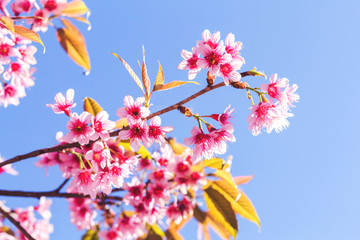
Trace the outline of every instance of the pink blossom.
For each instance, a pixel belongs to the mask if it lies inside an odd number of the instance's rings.
[[[219,31],[214,33],[215,34],[211,34],[209,30],[207,29],[205,29],[202,33],[202,40],[204,41],[197,41],[197,46],[202,47],[205,45],[207,45],[212,49],[214,49],[218,47],[220,39],[220,33]]]
[[[279,80],[277,74],[274,74],[270,76],[270,84],[262,84],[261,86],[261,90],[268,93],[271,98],[274,99],[278,100],[281,104],[286,104],[287,100],[287,96],[283,91],[282,93],[282,88],[285,88],[288,84],[288,79],[284,78],[280,78]]]
[[[123,189],[129,191],[125,194],[124,199],[125,203],[134,205],[138,203],[142,200],[142,198],[144,191],[145,184],[140,181],[137,177],[134,177],[131,181],[130,183],[126,183],[123,185]]]
[[[211,117],[212,118],[217,121],[222,125],[228,124],[231,122],[229,121],[232,117],[231,114],[233,113],[234,109],[232,109],[230,110],[231,105],[229,105],[225,110],[223,114],[212,114]]]
[[[51,217],[51,211],[49,209],[52,203],[52,200],[48,199],[46,199],[43,195],[40,199],[39,205],[35,206],[34,209],[39,212],[42,217],[47,220],[49,220]]]
[[[149,192],[154,200],[155,202],[153,203],[158,204],[161,206],[164,206],[166,202],[168,202],[170,199],[170,194],[168,190],[171,186],[171,183],[166,180],[162,181],[158,181],[149,183],[147,187]]]
[[[12,83],[8,84],[4,84],[4,88],[3,89],[0,84],[0,107],[2,105],[4,105],[5,108],[10,104],[16,105],[16,107],[19,103],[19,98],[26,96],[24,87],[20,85],[16,85]]]
[[[16,16],[18,16],[20,13],[25,12],[29,13],[31,9],[33,4],[36,1],[32,0],[15,0],[15,2],[11,4],[11,8],[15,15]]]
[[[91,199],[95,199],[98,191],[97,190],[98,183],[95,180],[95,174],[94,174],[92,169],[86,169],[80,170],[82,169],[77,169],[73,171],[73,179],[71,183],[70,184],[69,189],[76,192],[81,193],[85,195],[90,195]]]
[[[47,11],[43,10],[36,10],[33,15],[41,18],[29,19],[27,20],[27,24],[31,24],[32,26],[32,30],[36,32],[43,31],[41,32],[46,32],[48,29],[48,20],[49,14]]]
[[[191,131],[192,137],[186,138],[184,139],[184,143],[188,145],[195,145],[194,149],[193,150],[193,159],[196,159],[200,157],[204,157],[205,159],[209,159],[213,157],[214,151],[216,151],[216,146],[213,140],[216,134],[212,133],[205,134],[202,130],[201,131],[198,127],[194,126]]]
[[[14,44],[12,40],[5,36],[1,36],[0,34],[0,64],[9,64],[10,62],[10,58],[8,57],[21,57],[21,55],[19,51],[15,48],[14,49]]]
[[[109,230],[105,231],[104,229],[104,231],[100,231],[98,235],[98,236],[102,238],[100,239],[107,240],[122,240],[124,239],[122,233],[115,228],[117,227],[113,228]]]
[[[133,97],[128,95],[129,96],[125,96],[124,101],[124,106],[126,107],[119,108],[117,111],[117,115],[121,118],[126,118],[130,117],[134,119],[139,119],[147,117],[150,113],[149,109],[141,106],[145,103],[145,99],[146,98],[142,97],[137,98],[135,102],[134,101]]]
[[[69,116],[71,116],[71,108],[75,107],[77,103],[73,103],[74,95],[74,90],[72,89],[68,89],[66,93],[66,99],[63,94],[59,92],[59,93],[55,95],[55,104],[48,104],[45,106],[50,107],[51,107],[55,113],[60,114],[60,113],[64,113]]]
[[[224,124],[221,129],[219,129],[212,131],[213,134],[214,132],[216,136],[213,139],[213,141],[217,147],[215,151],[214,152],[219,154],[223,154],[226,152],[227,148],[227,142],[235,142],[236,140],[233,134],[234,131],[233,126],[232,124]]]
[[[224,63],[220,65],[220,69],[218,75],[219,77],[223,77],[224,79],[225,84],[229,86],[230,82],[236,82],[240,80],[241,78],[241,74],[238,72],[236,71],[239,70],[242,66],[242,62],[238,61],[234,61],[230,62]],[[228,58],[229,55],[226,54]]]
[[[90,206],[92,202],[90,199],[82,198],[70,198],[69,200],[68,198],[71,218],[71,222],[77,226],[78,230],[85,229],[89,229],[95,226],[95,222],[94,220],[97,214],[95,210],[91,209]]]
[[[230,54],[233,60],[241,62],[243,64],[245,64],[245,62],[244,58],[239,55],[239,51],[242,49],[243,45],[240,41],[235,42],[235,38],[234,34],[230,33],[229,33],[225,39],[225,49],[226,53]]]
[[[18,172],[16,170],[12,168],[11,164],[6,164],[8,165],[4,165],[3,167],[0,167],[0,174],[4,173],[3,172],[13,175],[18,175]],[[5,161],[1,156],[0,154],[0,163],[1,163]]]
[[[256,135],[260,134],[262,128],[266,128],[269,134],[274,128],[277,133],[281,131],[289,126],[289,121],[285,118],[293,116],[292,114],[281,111],[283,110],[279,106],[269,102],[265,102],[257,105],[253,105],[250,109],[252,111],[247,120],[249,124],[249,129],[251,130],[252,134],[256,136]]]
[[[291,107],[294,107],[293,103],[298,101],[300,98],[300,96],[296,93],[295,93],[298,88],[298,85],[296,84],[292,84],[294,85],[287,85],[284,91],[287,97],[287,105]]]
[[[29,72],[30,66],[23,62],[19,61],[17,62],[12,62],[10,63],[10,67],[5,71],[3,75],[5,80],[9,80],[12,78],[14,81],[15,82],[20,84],[26,87],[33,86],[34,84],[33,80],[29,82],[27,79],[29,78],[30,74]],[[24,83],[29,83],[25,85]]]
[[[141,120],[142,119],[136,120],[127,119],[131,121],[129,121],[129,130],[121,130],[119,134],[119,136],[121,140],[125,140],[130,139],[130,144],[131,150],[135,151],[135,152],[139,151],[142,142],[146,145],[150,144],[149,143],[149,139],[147,134],[148,130],[148,125],[147,127],[146,122]]]
[[[110,137],[109,131],[113,129],[115,126],[116,125],[115,122],[108,120],[109,114],[105,111],[100,111],[93,120],[93,126],[95,131],[95,135],[105,141],[107,141]]]
[[[185,70],[189,70],[188,77],[189,80],[193,80],[196,76],[199,71],[200,73],[201,68],[197,65],[197,61],[199,60],[200,50],[199,48],[195,47],[192,48],[192,53],[188,51],[184,50],[181,51],[181,55],[184,59],[178,66],[177,68],[180,69]]]
[[[167,212],[167,216],[168,218],[166,222],[169,224],[173,221],[177,224],[178,224],[189,215],[191,215],[193,214],[194,204],[185,197],[184,197],[182,201],[178,200],[168,207]]]
[[[29,64],[33,65],[37,63],[37,62],[34,56],[33,55],[37,52],[37,48],[36,47],[32,45],[28,46],[22,45],[24,46],[20,46],[18,49],[21,55],[20,59],[24,62],[28,64]]]
[[[87,125],[92,122],[92,116],[91,114],[87,112],[83,112],[80,116],[76,113],[73,113],[70,118],[70,119],[67,124],[67,128],[70,132],[67,133],[63,138],[63,140],[69,143],[75,142],[79,142],[81,145],[88,144],[90,140],[97,140],[97,136],[93,133],[95,133],[94,129],[90,126]]]
[[[9,0],[0,0],[0,9],[5,15],[6,16],[10,16],[10,15],[7,9],[6,10],[6,5],[11,1]]]
[[[118,220],[118,225],[117,230],[121,232],[123,236],[123,239],[135,239],[140,236],[144,234],[146,230],[145,226],[141,223],[140,218],[135,215],[133,215],[129,217],[124,214],[122,214],[122,215]]]
[[[148,137],[149,141],[147,146],[145,147],[149,147],[154,141],[158,143],[163,144],[166,142],[164,136],[164,134],[169,132],[173,130],[173,127],[168,126],[160,127],[161,123],[161,119],[159,116],[155,116],[155,117],[151,119],[150,124],[148,127]]]
[[[198,66],[203,69],[209,68],[209,72],[213,75],[217,75],[220,70],[220,64],[224,64],[230,60],[228,59],[232,57],[228,54],[223,55],[225,48],[221,42],[217,47],[213,49],[208,45],[204,45],[201,49],[200,51],[204,58],[200,58],[197,62]]]
[[[88,160],[92,161],[96,166],[97,169],[97,165],[101,167],[103,170],[106,166],[110,166],[110,162],[111,156],[110,152],[106,145],[102,142],[100,141],[98,141],[93,144],[92,149],[85,154],[85,158]]]
[[[67,2],[66,0],[40,0],[40,2],[44,7],[44,11],[49,12],[53,12],[55,14],[60,14],[62,9],[64,8]]]

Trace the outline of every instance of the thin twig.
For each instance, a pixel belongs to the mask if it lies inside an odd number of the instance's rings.
[[[27,197],[38,198],[38,199],[43,196],[48,197],[71,198],[90,198],[90,196],[76,193],[61,193],[53,191],[42,192],[22,191],[4,190],[0,190],[0,195],[3,196],[22,197]],[[109,199],[122,201],[123,199],[122,197],[114,196],[105,196],[101,197],[97,197],[100,199]]]
[[[66,178],[68,179],[65,179],[63,183],[57,188],[54,190],[54,192],[59,193],[60,191],[64,186],[70,179],[71,178]]]
[[[27,239],[31,240],[35,240],[20,224],[17,220],[16,220],[7,212],[2,208],[0,206],[0,213],[4,215],[7,219],[15,225]]]

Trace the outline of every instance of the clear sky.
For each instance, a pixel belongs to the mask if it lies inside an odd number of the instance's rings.
[[[122,1],[118,0],[90,1],[86,2],[91,11],[92,31],[86,31],[86,26],[78,24],[84,34],[91,58],[92,70],[89,76],[82,75],[82,69],[74,65],[57,43],[54,29],[50,29],[46,34],[41,34],[47,50],[43,56],[40,45],[37,57],[36,85],[29,90],[19,106],[0,109],[0,154],[6,158],[55,144],[56,131],[66,131],[67,116],[53,114],[45,105],[53,102],[54,94],[75,88],[75,99],[78,104],[76,111],[81,112],[81,99],[86,96],[96,99],[110,115],[111,119],[116,120],[116,110],[122,106],[124,95],[140,96],[140,92],[122,65],[110,52],[116,52],[137,70],[137,60],[141,60],[141,46],[145,46],[149,76],[154,81],[158,68],[157,61],[161,61],[166,81],[187,79],[187,72],[176,69],[182,59],[179,52],[183,49],[190,50],[200,38],[203,30],[220,31],[223,39],[230,32],[245,45],[241,55],[247,60],[242,70],[250,70],[255,66],[269,75],[276,73],[299,85],[300,100],[293,112],[295,116],[290,119],[290,128],[281,134],[263,134],[254,138],[249,131],[246,119],[249,113],[250,103],[243,92],[228,88],[218,89],[186,105],[196,112],[209,113],[222,112],[229,103],[236,109],[234,123],[237,142],[229,146],[228,154],[234,156],[232,171],[233,175],[255,175],[254,179],[243,188],[254,204],[263,223],[260,232],[253,223],[240,218],[238,239],[294,240],[333,239],[355,240],[360,238],[360,173],[359,109],[358,104],[360,84],[360,1],[341,1],[329,0],[275,1],[258,0],[226,1],[159,1]],[[45,170],[34,166],[35,158],[13,165],[20,173],[19,177],[0,175],[0,189],[39,190],[52,190],[62,182],[60,171],[55,168],[49,170],[49,176],[45,177]],[[67,201],[54,198],[52,222],[56,228],[50,239],[79,239],[83,232],[78,232],[70,223]],[[205,71],[194,79],[200,82],[200,86],[185,86],[153,96],[153,111],[163,108],[205,87]],[[189,136],[194,122],[173,111],[163,116],[164,125],[172,125],[176,128],[172,135],[180,141]],[[8,206],[25,207],[38,201],[32,199],[6,198]],[[185,239],[195,239],[196,229],[194,225],[182,232]],[[246,81],[252,86],[259,86],[265,79],[248,77]]]

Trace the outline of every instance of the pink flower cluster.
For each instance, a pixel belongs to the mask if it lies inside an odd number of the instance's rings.
[[[161,120],[159,116],[152,118],[148,126],[144,119],[150,114],[150,110],[143,106],[145,102],[145,98],[141,97],[137,98],[135,102],[132,96],[126,96],[124,99],[124,107],[118,109],[117,113],[118,117],[122,118],[126,118],[129,125],[129,129],[120,131],[119,136],[121,140],[126,140],[130,139],[130,146],[133,151],[137,152],[140,148],[142,142],[147,149],[155,142],[160,144],[164,144],[165,142],[164,134],[169,132],[173,130],[173,128],[168,126],[161,127]]]
[[[35,57],[33,56],[37,50],[36,46],[30,45],[32,41],[23,38],[0,26],[0,78],[2,82],[0,85],[0,106],[6,107],[11,104],[15,105],[19,105],[19,98],[26,96],[25,89],[34,85],[34,80],[33,73],[37,70],[30,66],[37,63]]]
[[[50,235],[53,231],[53,225],[49,221],[51,217],[51,213],[49,209],[52,201],[45,198],[41,196],[39,205],[33,207],[33,206],[29,207],[25,209],[17,208],[11,211],[11,215],[15,220],[19,222],[22,227],[35,239],[40,240],[46,240],[50,239]],[[12,240],[13,239],[23,239],[23,240],[27,239],[19,230],[14,236],[2,231],[0,227],[0,239]],[[0,204],[2,208],[9,212],[9,210],[1,201]],[[38,213],[43,219],[37,219],[34,213]],[[4,225],[3,224],[3,219],[0,219],[0,226]]]
[[[196,160],[197,159],[199,160],[203,158],[208,159],[214,157],[214,154],[224,154],[227,149],[227,142],[235,142],[236,140],[233,134],[234,130],[233,126],[230,122],[231,114],[233,111],[233,109],[229,111],[230,107],[229,105],[222,114],[213,114],[209,117],[219,122],[221,128],[217,129],[210,124],[206,123],[209,133],[204,133],[204,131],[198,127],[194,126],[191,131],[192,136],[184,139],[184,143],[188,145],[194,145],[193,154],[192,159]]]
[[[295,93],[298,87],[296,84],[290,86],[288,79],[284,78],[278,78],[277,74],[273,74],[270,78],[270,84],[261,84],[261,90],[269,95],[270,99],[269,101],[264,97],[260,98],[263,100],[258,104],[254,105],[250,108],[251,112],[248,118],[249,128],[254,136],[260,134],[262,129],[265,128],[268,133],[272,132],[273,129],[278,133],[285,129],[289,126],[289,121],[286,119],[294,115],[288,111],[290,111],[290,107],[294,107],[293,103],[298,101],[300,97],[297,93]]]
[[[220,31],[212,34],[206,29],[202,34],[202,40],[198,41],[196,46],[192,48],[192,52],[182,50],[181,54],[184,59],[178,66],[178,69],[189,70],[188,77],[189,80],[194,79],[198,72],[202,69],[207,69],[211,75],[216,76],[223,77],[225,84],[228,85],[232,82],[236,82],[241,79],[241,75],[238,71],[245,62],[244,58],[240,56],[239,52],[242,48],[242,43],[238,41],[235,42],[235,34],[229,33],[225,39],[225,44],[220,38]]]

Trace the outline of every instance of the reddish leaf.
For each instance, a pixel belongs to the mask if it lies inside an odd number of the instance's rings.
[[[145,94],[143,88],[141,81],[139,78],[132,69],[128,63],[119,56],[117,54],[113,53],[111,53],[115,56],[120,60],[128,71],[131,76],[134,80],[136,84],[137,84],[144,94]]]
[[[146,96],[149,96],[150,92],[150,80],[148,75],[146,66],[145,61],[145,51],[143,46],[143,57],[142,68],[141,66],[142,70],[142,78],[143,84],[145,88],[146,94]]]
[[[253,177],[253,175],[249,175],[251,176],[238,176],[233,178],[235,179],[233,179],[236,185],[245,184],[249,182]]]

